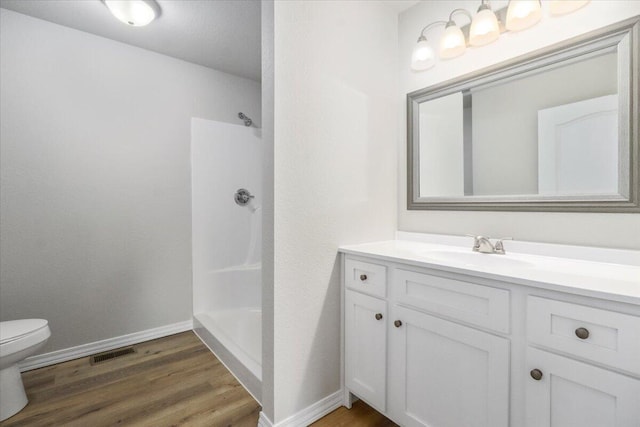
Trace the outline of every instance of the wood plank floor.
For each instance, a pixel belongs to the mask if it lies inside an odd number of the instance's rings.
[[[0,427],[33,426],[97,427],[106,426],[146,426],[257,427],[260,406],[208,349],[191,331],[135,345],[136,353],[91,365],[87,357],[27,372],[22,374],[29,403],[21,412],[0,423]],[[398,427],[389,420],[359,400],[350,411],[342,407],[313,424],[314,427]]]
[[[0,424],[0,426],[110,426],[117,425],[140,426],[173,426],[177,425],[214,427],[221,426],[256,427],[260,406],[192,332],[187,332],[135,345],[137,353],[91,365],[87,357],[23,373],[23,381],[30,402],[24,410]]]
[[[390,420],[364,403],[362,400],[353,403],[351,410],[341,407],[311,425],[311,427],[399,427]]]

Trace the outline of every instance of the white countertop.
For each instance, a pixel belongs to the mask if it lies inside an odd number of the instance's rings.
[[[396,262],[524,285],[561,291],[640,305],[640,251],[599,248],[590,248],[523,242],[505,242],[506,255],[476,253],[471,250],[473,239],[454,236],[425,235],[414,233],[398,233],[398,240],[341,246],[338,250],[343,253],[370,257],[382,260]],[[539,255],[547,252],[553,256]]]

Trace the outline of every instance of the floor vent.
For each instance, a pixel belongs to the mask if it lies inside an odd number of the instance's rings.
[[[136,350],[132,347],[126,347],[128,348],[123,348],[107,352],[97,354],[90,356],[90,362],[92,365],[109,360],[130,354],[136,353]]]

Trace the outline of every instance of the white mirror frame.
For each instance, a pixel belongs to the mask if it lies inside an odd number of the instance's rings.
[[[612,212],[625,213],[640,212],[640,169],[639,150],[640,119],[639,108],[640,88],[639,84],[640,64],[639,16],[531,53],[446,82],[407,94],[407,210],[464,210],[509,211],[596,212]],[[482,85],[514,78],[560,62],[569,63],[614,50],[618,52],[619,144],[620,161],[619,166],[619,196],[539,196],[535,195],[505,196],[425,197],[420,197],[419,130],[419,106],[423,102]]]

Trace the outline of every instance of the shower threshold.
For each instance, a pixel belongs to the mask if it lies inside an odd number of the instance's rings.
[[[194,315],[194,331],[201,340],[229,370],[257,401],[261,403],[261,376],[262,372],[261,365],[261,310],[254,308],[239,308],[226,310],[198,313]]]

